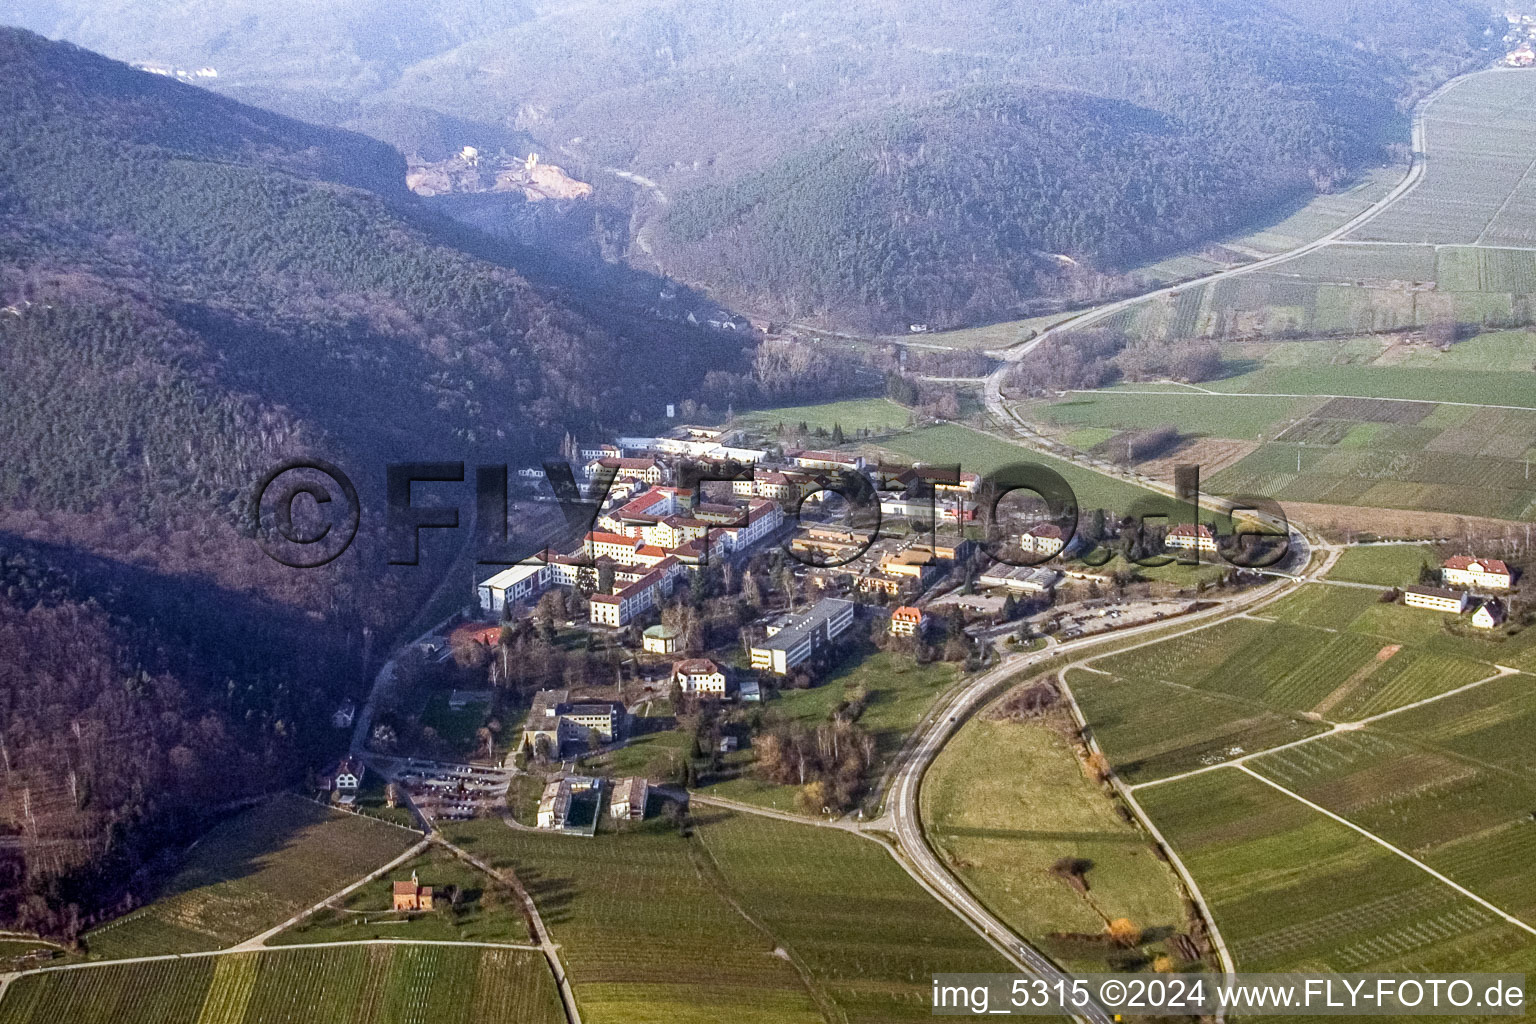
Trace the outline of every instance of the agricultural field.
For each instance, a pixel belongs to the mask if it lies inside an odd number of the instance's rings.
[[[1427,160],[1424,177],[1413,191],[1352,234],[1355,239],[1453,244],[1532,245],[1536,238],[1531,232],[1533,185],[1528,171],[1536,154],[1536,79],[1519,71],[1500,69],[1471,77],[1440,96],[1425,113]]]
[[[493,948],[393,945],[347,945],[327,948],[246,953],[94,966],[26,975],[11,984],[0,1004],[0,1024],[283,1024],[346,1021],[356,1024],[450,1024],[563,1024],[565,1018],[548,964],[538,952]]]
[[[1150,814],[1196,880],[1240,971],[1426,972],[1437,970],[1529,971],[1536,967],[1536,940],[1365,837],[1244,773],[1228,768],[1136,791],[1136,799]]]
[[[1143,833],[1122,818],[1099,782],[1091,777],[1067,737],[1065,715],[1059,711],[1045,718],[1021,722],[980,715],[972,718],[946,746],[925,775],[921,792],[921,812],[927,834],[938,855],[972,892],[1016,932],[1057,958],[1069,971],[1109,971],[1111,959],[1145,965],[1169,951],[1162,937],[1187,928],[1180,884]],[[1104,944],[1053,939],[1054,934],[1101,936],[1109,920],[1126,918],[1152,938],[1129,955]],[[1065,858],[1087,862],[1082,889],[1053,869]]]
[[[1501,331],[1475,336],[1444,351],[1399,339],[1369,338],[1224,346],[1223,355],[1236,374],[1198,387],[1139,383],[1019,407],[1060,440],[1085,449],[1112,450],[1122,431],[1172,423],[1194,438],[1170,458],[1203,464],[1210,492],[1263,494],[1283,501],[1393,508],[1528,521],[1536,520],[1536,481],[1527,464],[1536,453],[1536,401],[1532,373],[1536,365],[1536,331]]]
[[[497,867],[514,869],[529,890],[567,962],[584,1020],[592,1024],[740,1021],[752,1024],[824,1020],[820,1007],[851,1021],[926,1017],[927,974],[940,970],[1003,970],[1004,964],[969,928],[930,898],[877,844],[838,832],[699,807],[690,837],[658,820],[624,833],[585,840],[510,830],[499,822],[472,822],[449,827],[449,838]]]
[[[820,428],[830,431],[837,424],[850,436],[857,430],[866,428],[877,434],[905,428],[908,423],[908,410],[887,398],[868,398],[806,405],[779,407],[742,413],[733,422],[734,426],[760,433],[772,433],[781,422],[791,430],[803,422],[812,430]]]
[[[835,706],[863,692],[865,709],[857,724],[875,738],[877,756],[866,783],[872,788],[910,733],[935,702],[959,678],[956,664],[941,662],[918,665],[911,657],[890,652],[874,651],[843,667],[817,686],[802,690],[784,689],[764,710],[764,723],[793,722],[813,727],[828,720]],[[726,779],[707,788],[712,795],[755,803],[787,811],[795,810],[796,787],[774,785],[749,777]],[[743,765],[750,764],[750,755],[740,758]]]
[[[1371,590],[1308,584],[1258,613],[1090,662],[1092,670],[1073,670],[1068,680],[1111,763],[1128,782],[1144,782],[1215,763],[1318,733],[1324,721],[1355,721],[1442,694],[1496,674],[1495,663],[1530,648],[1525,638],[1477,637],[1453,633],[1444,614],[1382,604]]]
[[[999,467],[1021,463],[1037,463],[1060,473],[1077,495],[1081,509],[1105,508],[1125,513],[1138,501],[1152,493],[1134,485],[956,424],[943,424],[919,429],[883,442],[881,447],[897,457],[915,462],[960,465],[963,470],[984,475]]]
[[[818,1001],[832,1019],[865,1022],[930,1019],[930,976],[938,972],[1009,971],[1008,964],[957,917],[934,902],[879,844],[834,830],[798,825],[752,815],[731,815],[700,808],[697,836],[702,847],[734,901],[757,922],[777,948],[783,948],[809,975]]]
[[[1422,567],[1436,563],[1432,549],[1419,545],[1404,545],[1394,544],[1351,547],[1343,552],[1328,575],[1330,579],[1371,584],[1386,587],[1401,587],[1418,583]]]
[[[274,945],[383,939],[396,939],[526,943],[531,941],[520,901],[511,889],[444,849],[437,846],[382,877],[364,885],[334,905],[321,910],[268,941]],[[434,910],[423,913],[398,913],[393,910],[391,888],[394,881],[410,879],[414,871],[421,883],[434,888]]]
[[[1118,431],[1174,424],[1180,432],[1236,439],[1255,439],[1269,431],[1274,423],[1303,416],[1307,409],[1319,403],[1313,399],[1232,397],[1172,392],[1155,392],[1129,388],[1076,393],[1045,406],[1039,411],[1045,420],[1056,426],[1083,428],[1107,428],[1107,436],[1099,436],[1089,445],[1080,447],[1090,448],[1109,441]],[[1062,440],[1073,444],[1070,434]]]
[[[698,843],[680,837],[676,829],[657,819],[638,829],[586,839],[511,830],[499,820],[449,825],[448,839],[498,868],[514,870],[531,895],[555,941],[560,944],[585,1023],[604,1024],[661,1021],[707,1024],[726,1019],[758,1024],[781,1021],[814,1024],[822,1019],[792,963],[772,954],[777,943],[746,920],[701,869]]]
[[[179,871],[169,879],[154,902],[85,934],[84,941],[92,958],[112,958],[212,950],[227,947],[278,924],[404,852],[421,837],[405,829],[357,815],[334,811],[297,796],[281,795],[222,822],[198,842]]]
[[[1497,715],[1529,725],[1533,710],[1530,677],[1522,677],[1507,687],[1501,705],[1474,690],[1466,693],[1474,699],[1460,707],[1428,706],[1408,722],[1385,719],[1388,729],[1339,734],[1253,760],[1251,769],[1399,847],[1483,898],[1522,919],[1536,922],[1536,879],[1529,870],[1531,814],[1536,805],[1536,783],[1528,741],[1464,752],[1442,747],[1423,738],[1424,727],[1453,731],[1465,727],[1467,714]]]

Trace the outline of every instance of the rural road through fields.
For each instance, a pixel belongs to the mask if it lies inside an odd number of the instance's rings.
[[[1100,636],[1065,642],[1057,647],[1011,658],[967,684],[928,721],[926,729],[910,743],[892,772],[885,815],[862,825],[866,830],[888,830],[895,835],[909,871],[920,877],[930,889],[935,889],[994,944],[1004,944],[1014,960],[1036,975],[1050,980],[1070,978],[1048,958],[1024,942],[962,885],[932,850],[924,832],[919,803],[921,780],[938,754],[969,717],[1011,681],[1023,679],[1031,666],[1071,653],[1142,634],[1165,631],[1171,623],[1165,620]],[[1294,584],[1282,579],[1186,619],[1190,630],[1208,627],[1282,594]],[[1078,1019],[1105,1024],[1113,1019],[1099,1006],[1081,1008]],[[1223,967],[1230,970],[1230,959],[1224,959]],[[1200,905],[1209,922],[1209,910]]]
[[[1045,330],[1033,338],[1010,347],[989,353],[1004,360],[998,368],[985,378],[984,399],[989,412],[1000,423],[1010,428],[1026,443],[1096,470],[1171,494],[1171,488],[1145,480],[1101,460],[1092,459],[1043,437],[1009,408],[1002,395],[1003,382],[1014,365],[1055,335],[1088,327],[1143,302],[1175,294],[1180,290],[1269,269],[1332,244],[1371,221],[1412,191],[1422,180],[1427,159],[1426,110],[1435,100],[1464,80],[1494,69],[1483,69],[1447,81],[1417,103],[1412,128],[1411,163],[1403,178],[1386,196],[1333,230],[1294,249],[1239,266],[1122,299],[1082,312]]]

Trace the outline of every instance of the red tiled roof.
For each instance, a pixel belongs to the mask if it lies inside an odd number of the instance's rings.
[[[1454,556],[1445,560],[1443,564],[1445,568],[1456,570],[1466,570],[1475,563],[1481,566],[1483,572],[1492,574],[1509,575],[1509,569],[1506,563],[1501,560],[1476,558],[1468,556]]]
[[[707,658],[699,658],[681,661],[673,665],[673,675],[686,675],[713,674],[720,671],[719,665]]]
[[[605,532],[594,531],[587,535],[587,539],[590,543],[597,544],[603,543],[635,547],[639,543],[636,538],[623,535]]]
[[[903,621],[918,622],[922,620],[924,613],[918,608],[911,606],[902,606],[895,609],[891,614],[891,618]]]

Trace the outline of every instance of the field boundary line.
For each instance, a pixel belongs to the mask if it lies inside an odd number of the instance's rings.
[[[1079,394],[1105,396],[1136,395],[1140,396],[1199,395],[1214,397],[1247,398],[1269,398],[1351,400],[1376,401],[1429,405],[1440,405],[1513,411],[1536,411],[1536,406],[1479,403],[1449,400],[1315,393],[1228,392],[1213,390],[1189,383],[1176,381],[1159,381],[1150,383],[1166,383],[1190,390],[1183,392],[1158,391],[1129,389],[1109,391],[1102,389],[1065,389],[1061,394]]]
[[[266,941],[324,908],[333,901],[346,896],[427,850],[431,844],[430,838],[423,838],[395,858],[310,907],[296,914],[279,924],[228,948],[232,951],[247,951],[264,946]]]
[[[1325,731],[1262,750],[1244,754],[1236,758],[1190,770],[1163,778],[1150,780],[1128,786],[1132,791],[1184,780],[1224,768],[1234,767],[1243,768],[1247,761],[1290,749],[1341,733],[1357,731],[1381,720],[1443,700],[1479,687],[1493,681],[1520,674],[1519,670],[1496,664],[1496,673],[1445,692],[1357,720],[1327,723],[1333,727]]]
[[[1328,809],[1305,798],[1242,764],[1234,764],[1239,770],[1304,805],[1347,827],[1400,857],[1511,924],[1532,935],[1536,935],[1536,927],[1507,912],[1419,860],[1403,850],[1359,825]]]
[[[689,838],[690,862],[701,879],[729,906],[754,929],[774,943],[776,950],[782,950],[786,959],[795,970],[817,1010],[828,1024],[849,1024],[846,1011],[820,984],[809,967],[791,945],[746,909],[741,903],[709,845],[703,829],[694,827]]]
[[[1494,213],[1489,219],[1480,233],[1472,244],[1474,246],[1481,246],[1492,226],[1508,207],[1521,187],[1536,168],[1536,158],[1533,158]]]
[[[1162,851],[1200,914],[1224,979],[1230,982],[1236,970],[1236,961],[1225,941],[1212,909],[1194,876],[1171,843],[1165,837],[1150,814],[1136,800],[1131,787],[1127,786],[1114,771],[1107,775],[1112,789],[1118,794],[1147,833]],[[1082,710],[1066,678],[1067,673],[1073,666],[1069,666],[1058,674],[1059,688],[1089,750],[1109,763],[1085,714]],[[1226,1014],[1219,1008],[1215,1016],[1218,1024],[1224,1024]]]
[[[314,942],[249,948],[229,947],[223,949],[161,954],[43,966],[9,974],[0,974],[0,993],[10,981],[29,975],[168,961],[254,954],[276,953],[297,949],[316,949],[343,946],[392,945],[411,946],[451,946],[517,950],[540,953],[541,947],[532,944],[471,940],[414,939],[386,937],[378,938],[339,940],[328,942]]]
[[[538,944],[536,948],[543,954],[557,988],[568,1024],[583,1024],[573,987],[560,957],[560,948],[545,925],[535,902],[513,868],[504,872],[493,867],[487,862],[445,839],[439,837],[438,842],[447,850],[501,883],[510,886],[523,905],[531,939]]]

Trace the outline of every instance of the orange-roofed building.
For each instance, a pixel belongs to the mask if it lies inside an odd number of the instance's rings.
[[[889,625],[889,630],[892,635],[903,636],[915,636],[922,632],[927,616],[921,609],[911,606],[902,606],[897,608],[892,612]]]

